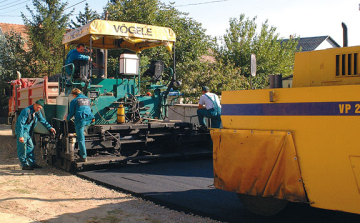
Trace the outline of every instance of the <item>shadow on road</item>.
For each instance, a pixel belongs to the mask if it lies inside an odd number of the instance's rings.
[[[213,168],[211,159],[197,159],[195,160],[176,160],[126,165],[122,167],[104,170],[96,170],[78,173],[78,175],[86,179],[92,180],[107,187],[130,193],[135,196],[141,197],[155,202],[155,203],[169,207],[175,210],[183,211],[187,213],[193,213],[220,221],[229,222],[253,223],[262,222],[306,223],[311,222],[360,222],[360,215],[346,213],[313,208],[306,204],[291,203],[283,212],[278,215],[271,217],[263,217],[252,214],[244,208],[238,199],[235,193],[218,190],[213,187]]]
[[[143,194],[145,198],[160,204],[165,205],[176,210],[188,213],[192,213],[224,222],[235,223],[239,222],[244,223],[307,223],[330,222],[338,223],[355,222],[360,222],[360,215],[336,211],[326,210],[311,207],[309,204],[291,203],[280,213],[274,216],[269,217],[259,216],[252,213],[245,209],[243,205],[237,200],[234,192],[232,195],[225,192],[218,192],[221,190],[214,189],[212,190],[193,190],[177,192],[169,192],[163,193],[155,192]],[[185,198],[193,197],[191,202]],[[174,200],[176,200],[176,204],[173,204]]]
[[[184,220],[184,216],[177,213],[171,212],[153,204],[149,202],[145,202],[140,200],[124,200],[116,203],[110,204],[100,205],[99,207],[90,209],[80,212],[72,213],[68,213],[56,216],[56,217],[42,221],[51,223],[54,222],[65,222],[69,223],[88,222],[155,222],[198,222],[199,219],[193,216],[187,216]],[[203,223],[208,221],[201,219]]]

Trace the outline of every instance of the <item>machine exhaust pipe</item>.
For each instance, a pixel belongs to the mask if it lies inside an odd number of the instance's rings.
[[[282,88],[282,75],[280,74],[276,74],[278,75],[269,75],[270,81],[270,88]]]
[[[343,22],[342,21],[343,35],[343,47],[347,47],[348,45],[348,41],[347,28],[346,24]]]

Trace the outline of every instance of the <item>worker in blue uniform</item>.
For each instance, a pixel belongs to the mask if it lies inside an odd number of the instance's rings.
[[[70,51],[69,52],[66,57],[65,64],[66,65],[67,65],[74,62],[74,60],[77,60],[90,61],[90,56],[84,55],[85,51],[85,47],[84,44],[79,43],[76,47],[77,48]],[[67,66],[65,69],[68,75],[71,75],[71,70],[70,66]]]
[[[89,98],[83,95],[79,89],[75,88],[74,88],[71,93],[72,94],[74,98],[70,103],[69,114],[64,117],[65,120],[69,122],[72,117],[75,117],[75,127],[76,135],[78,143],[80,159],[76,160],[78,162],[86,162],[87,160],[87,155],[85,143],[85,138],[84,134],[85,126],[89,125],[90,123],[95,121],[95,118],[91,111],[90,102]]]
[[[34,128],[39,120],[48,130],[55,134],[56,132],[54,128],[45,120],[40,111],[44,106],[44,99],[39,99],[32,105],[22,110],[20,114],[17,119],[16,124],[15,132],[17,140],[17,149],[18,157],[21,163],[23,170],[32,170],[35,168],[43,168],[35,162],[34,145],[32,141],[32,136]]]

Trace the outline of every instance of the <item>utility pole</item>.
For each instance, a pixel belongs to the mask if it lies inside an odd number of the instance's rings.
[[[104,50],[104,76],[106,80],[107,78],[107,64],[108,54],[108,50]],[[109,15],[108,11],[106,11],[105,16],[105,20],[108,20],[108,15]]]

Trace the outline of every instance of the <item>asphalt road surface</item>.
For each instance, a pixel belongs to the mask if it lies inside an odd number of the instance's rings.
[[[311,222],[360,222],[360,215],[351,214],[340,212],[312,208],[308,205],[304,204],[289,204],[282,213],[272,217],[263,217],[254,215],[245,209],[239,201],[235,193],[218,190],[213,187],[213,170],[211,157],[206,159],[178,160],[159,161],[144,163],[135,163],[110,169],[94,170],[77,173],[80,176],[92,180],[114,189],[125,191],[137,196],[143,197],[156,203],[173,209],[208,217],[217,220],[225,222],[239,222],[243,223],[272,222],[306,223]]]

